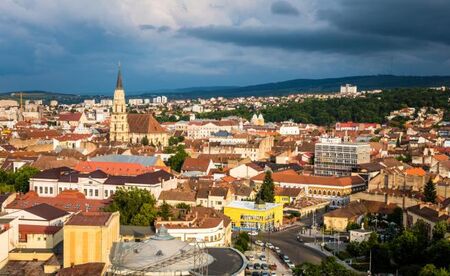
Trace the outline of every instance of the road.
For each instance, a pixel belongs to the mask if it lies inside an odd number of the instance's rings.
[[[265,242],[271,242],[274,246],[278,246],[284,254],[288,256],[295,265],[297,265],[305,262],[309,262],[315,264],[319,264],[326,257],[323,254],[307,247],[297,240],[296,236],[301,226],[297,226],[280,232],[264,233],[260,233],[256,239],[259,239]]]

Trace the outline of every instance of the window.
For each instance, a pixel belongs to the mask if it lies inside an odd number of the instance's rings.
[[[98,193],[99,195],[97,188],[95,191],[95,196],[98,197]]]
[[[48,188],[50,189],[50,194],[53,194],[53,187]]]
[[[45,194],[48,194],[48,187],[45,187]]]
[[[89,196],[92,196],[93,194],[93,190],[91,189],[89,189]]]
[[[108,197],[108,190],[105,190],[105,197]]]
[[[62,191],[62,188],[60,186],[59,188],[59,193],[63,192]]]
[[[87,189],[84,189],[84,193],[87,197]]]
[[[39,187],[39,193],[42,194],[43,192],[43,188],[41,187]]]

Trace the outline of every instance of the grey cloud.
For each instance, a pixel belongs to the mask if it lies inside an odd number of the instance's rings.
[[[150,24],[143,24],[138,27],[142,30],[155,30],[160,33],[168,31],[172,29],[168,26],[164,25],[158,27]]]
[[[390,37],[400,37],[418,40],[427,41],[450,45],[450,33],[447,28],[450,26],[450,1],[446,0],[435,0],[431,1],[415,0],[380,0],[372,1],[350,0],[335,0],[333,8],[329,8],[328,1],[323,0],[322,8],[318,10],[317,14],[319,19],[327,21],[332,25],[343,30],[351,31],[366,34],[375,34]]]
[[[294,29],[280,28],[256,27],[240,28],[236,27],[208,26],[209,27],[189,28],[182,29],[181,32],[185,34],[199,39],[225,43],[230,43],[241,46],[248,46],[277,48],[289,50],[297,50],[321,52],[333,53],[356,54],[370,53],[397,50],[407,50],[421,48],[427,46],[427,43],[412,41],[408,39],[398,38],[388,38],[377,35],[370,35],[348,32],[344,32],[338,29],[331,28],[315,30]]]
[[[141,24],[143,25],[139,25],[139,28],[142,30],[154,30],[157,28],[153,25],[149,24]]]
[[[288,2],[286,1],[277,1],[271,4],[271,12],[274,14],[284,15],[293,16],[297,16],[300,14],[299,13],[298,9]]]

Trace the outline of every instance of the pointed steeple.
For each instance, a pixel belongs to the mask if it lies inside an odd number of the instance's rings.
[[[119,61],[118,72],[118,74],[116,86],[116,90],[123,90],[122,79],[121,69],[121,65]]]

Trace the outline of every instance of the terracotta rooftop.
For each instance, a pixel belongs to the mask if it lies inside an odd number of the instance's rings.
[[[171,189],[173,190],[161,191],[159,198],[160,201],[178,201],[195,202],[196,200],[196,194],[195,192],[187,191],[183,191],[175,189]]]
[[[426,175],[426,172],[421,168],[409,168],[405,170],[405,172],[407,175],[424,176]]]
[[[85,173],[91,172],[95,170],[101,170],[110,175],[134,176],[145,173],[155,171],[155,168],[151,167],[146,167],[140,164],[135,163],[113,162],[104,162],[86,161],[82,161],[75,166],[75,170]]]
[[[129,131],[132,133],[162,133],[166,132],[164,128],[161,127],[161,126],[152,115],[153,114],[129,114],[127,115],[127,119],[129,126]]]
[[[181,169],[183,171],[195,171],[206,172],[210,163],[211,160],[210,159],[186,158]]]
[[[105,212],[81,212],[74,215],[69,219],[65,225],[89,226],[106,226],[106,225],[108,221],[111,217],[113,213]]]
[[[5,207],[8,209],[24,209],[43,203],[50,205],[65,211],[73,213],[74,212],[83,211],[87,209],[90,211],[98,211],[109,204],[111,200],[94,200],[85,198],[84,194],[74,190],[65,190],[55,197],[39,197],[35,191],[30,191],[24,195],[17,196],[15,200]]]
[[[301,175],[292,170],[287,170],[283,171],[272,173],[272,178],[274,182],[280,182],[296,184],[307,184],[311,185],[315,184],[319,185],[342,186],[346,186],[359,184],[363,184],[365,183],[364,179],[358,176],[337,177],[331,176]],[[252,178],[253,181],[263,181],[266,173],[262,173]]]
[[[51,226],[33,225],[29,225],[19,224],[19,234],[21,235],[34,234],[47,234],[52,235],[60,231],[64,227],[60,226]]]
[[[59,208],[53,206],[46,203],[42,203],[25,209],[24,210],[30,213],[43,218],[50,221],[64,216],[68,215],[69,213]]]
[[[82,113],[78,112],[71,113],[69,112],[67,113],[60,113],[58,119],[60,121],[79,121],[82,115]]]

